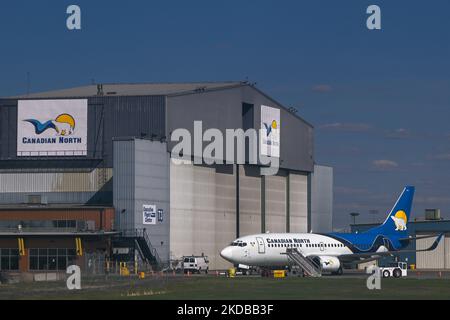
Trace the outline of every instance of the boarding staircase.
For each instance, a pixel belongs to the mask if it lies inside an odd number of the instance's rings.
[[[322,273],[322,271],[320,265],[316,263],[316,262],[309,258],[304,256],[297,248],[288,248],[286,251],[286,255],[297,265],[302,269],[306,275],[313,277],[321,277]]]
[[[140,256],[142,260],[146,262],[151,266],[153,270],[160,270],[163,266],[162,262],[156,249],[151,243],[147,233],[145,229],[134,229],[130,230],[125,230],[121,232],[120,238],[120,242],[128,244],[129,247],[132,243],[134,248],[138,251]]]

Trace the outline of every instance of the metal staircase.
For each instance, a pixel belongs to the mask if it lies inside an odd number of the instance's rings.
[[[126,239],[132,240],[134,246],[138,251],[140,255],[142,260],[150,264],[153,270],[160,270],[163,266],[162,262],[156,249],[151,243],[147,233],[145,229],[135,229],[131,230],[122,231],[121,238]]]
[[[317,263],[310,259],[304,256],[301,252],[296,249],[298,248],[288,248],[286,251],[286,255],[297,265],[301,268],[302,268],[305,274],[312,277],[321,277],[322,274],[320,265],[317,264]]]

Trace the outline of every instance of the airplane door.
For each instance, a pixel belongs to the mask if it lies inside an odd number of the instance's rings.
[[[263,238],[259,237],[256,238],[258,245],[258,253],[260,254],[264,254],[265,252],[265,246]]]
[[[320,247],[320,251],[324,251],[325,249],[324,243],[322,241],[319,245]]]

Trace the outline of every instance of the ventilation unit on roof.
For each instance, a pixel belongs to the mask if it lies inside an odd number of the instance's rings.
[[[45,196],[39,195],[29,195],[28,194],[26,203],[30,205],[44,205],[48,204],[47,198]]]
[[[441,216],[440,209],[426,209],[425,212],[425,219],[428,220],[440,220],[441,218]]]

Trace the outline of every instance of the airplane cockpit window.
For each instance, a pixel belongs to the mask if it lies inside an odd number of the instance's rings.
[[[233,246],[246,247],[247,245],[248,244],[242,241],[235,241],[231,243],[230,246]]]

